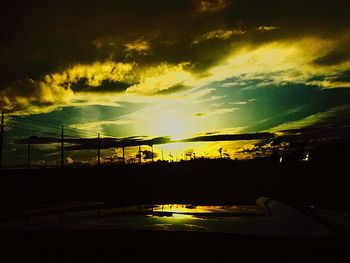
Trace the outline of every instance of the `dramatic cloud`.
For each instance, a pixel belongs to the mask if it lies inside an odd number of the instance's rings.
[[[349,87],[349,82],[340,80],[336,77],[349,70],[349,30],[345,11],[348,4],[341,0],[329,5],[327,1],[287,2],[270,1],[263,3],[249,1],[199,0],[155,3],[145,3],[138,1],[103,1],[93,6],[67,2],[33,3],[21,2],[17,6],[5,1],[1,20],[3,27],[1,34],[2,43],[0,47],[1,56],[0,65],[2,76],[0,83],[2,107],[8,111],[26,110],[30,112],[47,111],[66,105],[78,100],[91,104],[91,98],[82,98],[81,92],[121,92],[126,90],[130,93],[149,95],[170,90],[175,86],[183,85],[187,88],[236,75],[259,73],[263,72],[271,76],[271,71],[279,81],[305,81],[312,76],[319,75],[324,76],[323,80],[311,83],[326,87]],[[58,94],[57,98],[53,98],[51,94]]]
[[[54,127],[59,123],[74,129],[91,130],[119,137],[140,136],[160,137],[169,136],[174,140],[195,137],[200,134],[239,128],[238,132],[244,134],[297,129],[345,120],[350,102],[350,22],[348,13],[350,2],[321,0],[296,1],[206,0],[150,1],[128,0],[115,1],[102,0],[90,5],[83,1],[6,1],[2,2],[0,14],[0,107],[11,121],[29,121],[32,116],[43,125],[51,124],[55,115]],[[248,151],[254,143],[238,146]]]
[[[155,94],[172,88],[176,85],[193,85],[195,82],[194,78],[190,72],[185,68],[190,63],[183,63],[176,65],[169,65],[164,63],[148,69],[146,69],[140,77],[140,83],[128,88],[127,92],[133,93],[144,94]]]

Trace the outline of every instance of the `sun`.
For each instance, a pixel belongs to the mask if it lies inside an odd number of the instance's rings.
[[[183,112],[175,110],[161,110],[153,114],[152,118],[149,119],[146,126],[148,131],[149,131],[151,136],[170,136],[174,140],[178,140],[183,139],[187,137],[192,134],[193,128],[193,123],[191,123],[190,118]]]

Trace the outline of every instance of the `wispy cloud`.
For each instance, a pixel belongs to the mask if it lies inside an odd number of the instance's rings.
[[[216,115],[220,115],[228,113],[231,113],[235,111],[239,110],[239,108],[219,108],[221,109],[217,109],[210,111],[204,112],[200,112],[195,114],[196,117],[207,117]]]
[[[228,128],[223,128],[215,130],[208,131],[201,133],[194,134],[194,137],[198,137],[212,135],[216,135],[233,134],[238,134],[243,133],[243,131],[247,128],[245,127],[232,127]]]
[[[233,105],[246,105],[251,102],[255,101],[257,99],[248,99],[250,100],[242,101],[234,101],[228,102],[228,104]]]
[[[85,123],[77,123],[69,126],[70,128],[84,130],[100,130],[100,127],[104,125],[126,125],[131,123],[134,121],[131,119],[121,119],[119,120],[110,120],[100,121]]]
[[[299,129],[304,128],[318,124],[322,124],[324,121],[335,118],[335,122],[336,121],[338,114],[344,111],[349,111],[350,107],[349,105],[340,105],[342,106],[337,106],[330,109],[326,111],[310,115],[302,119],[282,124],[269,130],[269,131],[274,132],[293,129]]]

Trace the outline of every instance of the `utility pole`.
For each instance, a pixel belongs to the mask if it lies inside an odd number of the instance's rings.
[[[140,153],[138,155],[139,159],[139,163],[141,166],[141,147],[139,144],[139,149],[138,153]]]
[[[123,142],[122,149],[122,153],[123,163],[125,166],[125,147]]]
[[[222,159],[222,147],[218,149],[218,151],[220,154],[220,159]]]
[[[100,143],[100,133],[98,133],[97,144],[98,150],[97,148],[98,152],[97,150],[98,158],[98,167],[100,167],[100,146],[101,148]]]
[[[1,119],[0,137],[0,170],[2,169],[2,165],[3,151],[3,145],[4,129],[4,112],[2,112]]]
[[[31,166],[31,136],[29,136],[28,139],[28,168],[32,167]]]
[[[164,161],[163,151],[163,147],[162,149],[162,153],[161,151],[162,157],[162,161]]]
[[[61,168],[64,168],[64,127],[62,124],[61,133]]]
[[[154,162],[154,158],[153,149],[153,143],[151,146],[152,149],[151,152],[152,164]]]

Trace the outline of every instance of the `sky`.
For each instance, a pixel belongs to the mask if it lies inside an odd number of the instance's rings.
[[[166,156],[194,151],[199,155],[211,157],[218,155],[218,149],[223,148],[227,156],[237,157],[268,149],[273,144],[287,144],[296,139],[306,143],[315,138],[319,140],[329,139],[329,128],[334,139],[345,134],[344,125],[348,128],[350,108],[350,22],[348,18],[350,2],[345,0],[322,1],[279,1],[275,0],[259,1],[249,0],[105,1],[2,1],[0,21],[0,108],[4,111],[11,137],[28,136],[29,132],[44,136],[37,131],[59,134],[61,125],[78,137],[91,137],[100,132],[101,137],[136,138],[140,141],[161,138],[161,142],[175,141],[179,143],[168,146]],[[113,158],[119,150],[111,147],[104,158]],[[46,143],[37,146],[44,149],[55,147]],[[158,157],[164,146],[158,146]],[[70,158],[80,154],[71,151]]]

